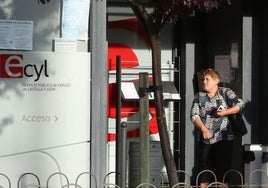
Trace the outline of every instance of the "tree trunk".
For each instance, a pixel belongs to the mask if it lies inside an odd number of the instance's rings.
[[[152,56],[152,61],[153,81],[153,85],[155,89],[154,91],[156,114],[157,118],[157,122],[159,133],[162,152],[163,157],[164,161],[167,171],[170,187],[178,183],[178,179],[176,167],[173,156],[171,150],[169,137],[167,129],[167,126],[164,106],[163,97],[162,87],[161,68],[161,48],[159,35],[163,25],[157,25],[151,20],[149,15],[145,9],[141,4],[139,0],[128,0],[134,13],[142,25],[144,30],[151,42]]]
[[[151,36],[152,48],[152,61],[153,81],[153,85],[155,89],[154,94],[155,100],[155,104],[157,119],[158,128],[159,132],[160,140],[164,162],[166,166],[169,181],[170,187],[171,187],[177,183],[178,183],[178,179],[176,167],[173,156],[171,150],[169,137],[167,129],[167,126],[164,106],[163,97],[162,85],[161,70],[161,48],[160,43],[159,34],[155,34]]]

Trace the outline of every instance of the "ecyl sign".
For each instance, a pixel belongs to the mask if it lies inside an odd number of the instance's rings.
[[[47,60],[44,60],[44,63],[40,65],[32,64],[28,64],[24,62],[23,61],[23,55],[21,54],[0,54],[0,78],[18,78],[31,77],[33,78],[35,82],[39,80],[41,76],[42,75],[46,77],[49,77],[48,73]]]
[[[1,94],[0,98],[0,102],[2,110],[0,116],[0,156],[13,156],[34,151],[44,150],[48,148],[62,148],[65,146],[74,145],[78,143],[87,143],[90,139],[90,92],[91,85],[90,64],[90,54],[79,52],[71,53],[43,52],[33,51],[29,52],[15,51],[10,52],[1,52],[0,55],[0,89]]]

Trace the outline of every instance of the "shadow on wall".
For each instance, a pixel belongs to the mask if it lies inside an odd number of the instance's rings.
[[[47,4],[43,4],[37,0],[32,1],[10,0],[6,0],[0,3],[0,19],[5,20],[22,20],[33,21],[33,51],[52,51],[52,39],[60,37],[60,35],[61,1],[52,1]],[[23,93],[20,91],[19,87],[18,82],[13,82],[5,81],[0,83],[0,100],[4,100],[6,101],[11,100],[9,95],[11,94],[19,97],[23,97]],[[7,114],[1,113],[0,120],[0,133],[2,133],[4,128],[14,123],[14,120],[12,116]],[[0,49],[0,50],[6,51],[6,49]]]
[[[5,108],[5,104],[12,99],[11,95],[15,95],[21,98],[23,97],[23,93],[20,91],[18,82],[15,82],[3,81],[3,78],[0,84],[0,99],[2,106],[2,108]],[[12,125],[14,122],[14,117],[10,114],[5,114],[5,111],[3,111],[0,116],[0,134],[2,134],[5,127]]]

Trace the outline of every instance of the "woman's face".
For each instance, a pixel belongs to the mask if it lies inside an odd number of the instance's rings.
[[[208,75],[204,75],[203,82],[203,87],[205,91],[210,92],[215,91],[218,87],[219,79],[215,78],[214,79],[210,76],[212,75],[206,74]]]

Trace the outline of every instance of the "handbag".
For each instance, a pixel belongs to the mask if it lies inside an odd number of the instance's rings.
[[[244,121],[242,117],[242,113],[238,113],[230,115],[229,114],[229,118],[232,129],[235,136],[240,137],[241,137],[248,133],[248,131]]]

